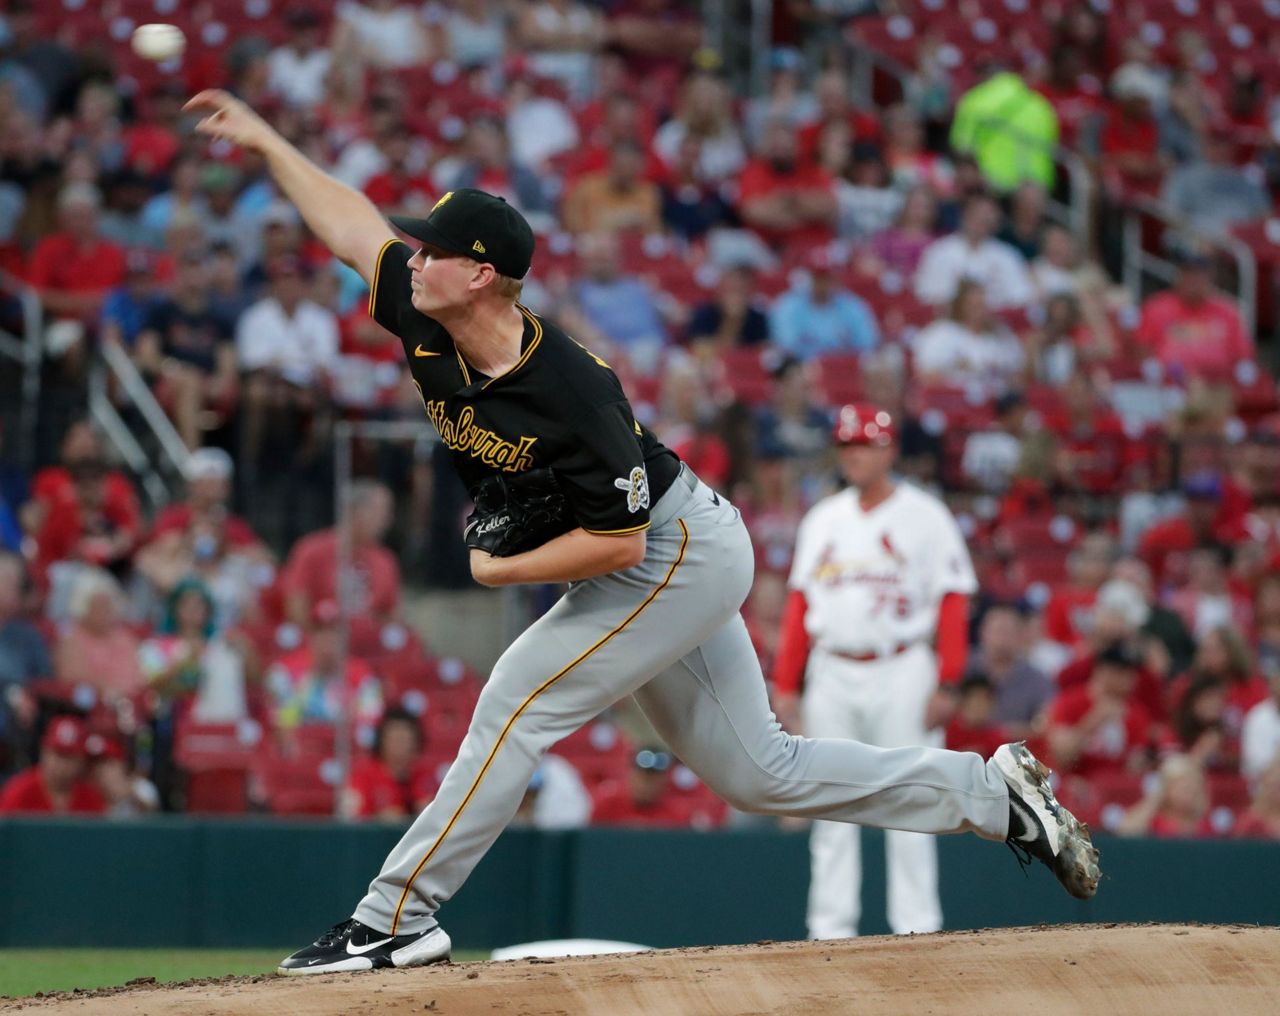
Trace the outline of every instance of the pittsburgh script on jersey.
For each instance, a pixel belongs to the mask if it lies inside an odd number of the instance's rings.
[[[465,453],[480,460],[487,465],[512,473],[519,473],[533,468],[534,463],[530,451],[538,438],[522,436],[514,443],[503,439],[494,432],[474,424],[474,409],[468,405],[462,408],[456,421],[448,418],[443,400],[424,400],[427,414],[437,429],[444,444],[452,450]]]

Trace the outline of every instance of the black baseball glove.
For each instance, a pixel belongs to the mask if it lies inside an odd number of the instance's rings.
[[[550,469],[537,469],[510,477],[500,474],[485,478],[470,492],[476,508],[468,517],[463,539],[468,547],[482,550],[494,556],[505,557],[529,551],[574,528],[576,524],[566,499]]]

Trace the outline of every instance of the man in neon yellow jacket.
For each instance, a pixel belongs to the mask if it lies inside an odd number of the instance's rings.
[[[997,68],[993,73],[962,96],[957,105],[950,138],[952,147],[958,152],[972,153],[989,184],[1002,193],[1011,191],[1023,182],[1033,181],[1051,190],[1054,182],[1053,148],[1059,137],[1058,118],[1051,104],[1013,72]]]

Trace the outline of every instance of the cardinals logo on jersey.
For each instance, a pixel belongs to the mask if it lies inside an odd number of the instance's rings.
[[[889,533],[886,532],[881,535],[880,542],[882,547],[891,558],[899,565],[905,564],[905,559],[894,546],[891,540]]]

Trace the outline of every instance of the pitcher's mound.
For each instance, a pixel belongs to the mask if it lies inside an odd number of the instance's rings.
[[[187,985],[138,987],[0,1004],[0,1012],[167,1016],[253,1016],[374,1016],[433,1013],[443,1016],[493,1016],[494,1012],[536,1016],[678,1016],[760,1016],[764,1014],[890,1016],[989,1016],[1005,1012],[1038,1016],[1113,1014],[1272,1016],[1280,1010],[1280,928],[1157,925],[1075,925],[852,940],[690,949],[615,956],[450,965],[356,975],[232,978]]]

